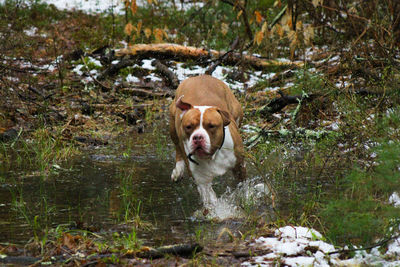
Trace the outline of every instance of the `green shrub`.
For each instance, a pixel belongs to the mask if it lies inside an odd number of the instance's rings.
[[[392,142],[385,142],[377,147],[375,150],[377,154],[377,165],[371,168],[354,168],[352,172],[344,178],[342,182],[337,188],[336,194],[324,204],[321,213],[321,218],[328,230],[326,236],[335,243],[358,243],[364,245],[372,244],[378,238],[383,238],[393,224],[400,215],[400,209],[395,207],[388,202],[390,195],[394,192],[400,189],[400,177],[399,173],[400,161],[400,144]]]

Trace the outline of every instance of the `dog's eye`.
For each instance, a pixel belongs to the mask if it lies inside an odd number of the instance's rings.
[[[211,129],[217,127],[213,124],[209,124],[208,127],[209,128]]]
[[[185,129],[189,131],[190,129],[191,131],[192,127],[191,125],[187,125],[186,127],[185,125]]]

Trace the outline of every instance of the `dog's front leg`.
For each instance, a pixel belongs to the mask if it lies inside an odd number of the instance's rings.
[[[209,177],[205,177],[201,175],[193,173],[193,177],[195,180],[197,187],[199,193],[202,201],[205,208],[210,208],[214,207],[217,201],[217,197],[215,192],[212,187],[212,181],[213,179]]]
[[[211,183],[207,183],[209,184],[197,184],[197,188],[205,208],[210,208],[215,207],[216,201],[217,203],[217,198],[216,194],[213,189]]]
[[[177,160],[176,163],[175,167],[172,172],[171,177],[172,181],[176,182],[177,181],[181,178],[183,177],[185,167],[185,163],[184,160]]]
[[[177,144],[176,146],[176,164],[171,174],[171,177],[172,181],[176,182],[178,180],[183,177],[185,168],[185,161],[183,158],[181,150],[179,146]]]

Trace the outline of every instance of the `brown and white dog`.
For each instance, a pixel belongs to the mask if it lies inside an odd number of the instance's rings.
[[[173,102],[170,106],[170,134],[176,148],[176,165],[171,175],[171,180],[176,181],[182,177],[186,166],[190,174],[195,180],[202,200],[205,207],[209,207],[218,200],[212,186],[213,178],[224,174],[229,170],[233,170],[234,175],[239,178],[245,179],[245,171],[243,157],[243,145],[238,128],[242,122],[243,112],[241,106],[227,85],[221,81],[208,75],[203,75],[186,79],[179,85]]]

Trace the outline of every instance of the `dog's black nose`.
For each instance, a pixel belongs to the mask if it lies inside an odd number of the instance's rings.
[[[195,135],[194,137],[193,135],[193,140],[195,144],[199,143],[205,138],[201,135]]]

